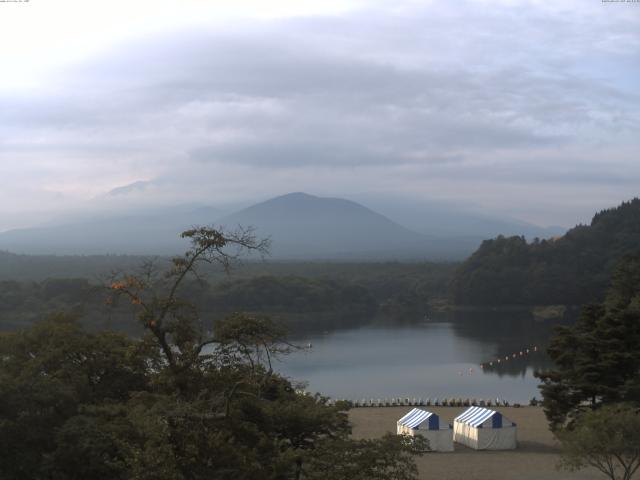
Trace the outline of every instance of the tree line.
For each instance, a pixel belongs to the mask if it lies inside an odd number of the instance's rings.
[[[599,212],[594,216],[590,225],[580,225],[570,230],[561,238],[528,241],[523,237],[500,237],[484,241],[476,252],[460,266],[456,272],[451,285],[450,296],[454,303],[470,305],[576,305],[603,300],[613,268],[624,255],[637,252],[640,247],[640,199],[635,198],[617,207]]]
[[[194,304],[212,323],[235,311],[266,312],[289,328],[292,332],[315,331],[357,327],[376,320],[413,321],[420,319],[427,313],[434,298],[444,298],[453,267],[447,264],[380,264],[364,265],[361,272],[356,265],[292,264],[276,265],[240,265],[232,277],[211,276],[212,266],[204,265],[200,278],[187,278],[182,287],[184,297]],[[141,333],[139,326],[130,324],[127,309],[105,306],[109,276],[104,275],[91,280],[84,278],[49,278],[39,281],[0,280],[0,324],[3,330],[10,330],[26,326],[50,313],[64,311],[79,316],[84,325],[91,329],[112,328],[136,335]],[[153,264],[158,268],[168,268],[170,264],[164,259],[140,259],[138,266],[118,271],[139,271],[141,265]]]

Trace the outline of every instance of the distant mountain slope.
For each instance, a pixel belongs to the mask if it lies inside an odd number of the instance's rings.
[[[387,259],[430,258],[449,258],[463,255],[462,251],[457,251],[444,243],[412,231],[373,211],[355,202],[337,198],[324,198],[301,193],[290,193],[252,206],[222,219],[217,222],[230,228],[236,225],[251,225],[255,227],[258,235],[272,237],[272,256],[277,258],[299,259],[306,258],[321,259],[365,259],[383,258]]]
[[[567,229],[559,226],[543,227],[516,219],[503,216],[482,210],[431,200],[412,200],[389,196],[364,196],[355,198],[378,212],[414,231],[432,236],[447,238],[459,238],[464,237],[477,239],[477,247],[482,240],[500,235],[508,236],[517,235],[524,235],[527,239],[544,238],[565,234]]]
[[[471,254],[485,237],[476,232],[497,231],[530,233],[532,226],[524,223],[522,230],[507,221],[503,231],[499,222],[472,215],[465,215],[459,211],[424,205],[424,211],[415,205],[392,209],[402,218],[401,212],[414,212],[409,216],[421,225],[421,231],[417,232],[357,202],[338,198],[324,198],[301,193],[291,193],[259,203],[227,216],[220,210],[207,207],[179,206],[132,210],[127,216],[103,215],[71,221],[51,221],[51,225],[17,230],[0,233],[0,249],[22,254],[90,255],[113,254],[140,255],[171,255],[183,252],[187,245],[179,236],[180,232],[195,225],[254,226],[258,236],[272,238],[272,258],[293,260],[318,259],[350,261],[365,260],[460,260]],[[130,190],[144,189],[149,186],[143,181],[111,191],[108,196],[127,195]]]
[[[401,260],[420,259],[441,260],[462,259],[475,249],[481,239],[475,238],[438,239],[416,233],[357,203],[339,198],[323,198],[301,193],[293,193],[270,199],[218,220],[219,211],[210,208],[190,209],[176,207],[150,212],[138,212],[129,216],[99,217],[58,225],[7,231],[0,234],[0,249],[22,254],[90,255],[111,254],[144,255],[170,255],[183,252],[187,243],[179,238],[179,233],[194,225],[222,225],[233,228],[239,225],[255,227],[257,236],[272,238],[272,258],[297,260],[310,259],[355,260]]]
[[[557,239],[528,243],[521,237],[499,237],[483,242],[479,249],[458,269],[451,288],[453,299],[457,304],[490,305],[518,304],[524,305],[547,304],[579,304],[602,301],[611,269],[623,256],[640,250],[640,199],[635,198],[615,208],[601,211],[594,216],[590,225],[578,225]]]
[[[181,253],[186,247],[186,242],[179,238],[179,233],[194,225],[213,223],[220,214],[217,210],[208,207],[196,208],[174,208],[128,216],[100,217],[65,224],[34,228],[11,230],[0,234],[0,248],[16,253],[34,254],[81,255],[106,254],[156,255]]]

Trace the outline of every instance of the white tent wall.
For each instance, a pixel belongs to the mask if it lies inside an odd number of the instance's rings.
[[[472,448],[477,448],[478,441],[477,440],[477,429],[470,426],[466,424],[460,422],[454,421],[453,430],[453,441]]]
[[[505,427],[498,429],[477,429],[478,433],[477,448],[479,450],[506,450],[515,449],[517,445],[517,438],[516,427]]]
[[[477,450],[504,450],[515,449],[517,446],[517,426],[497,412],[479,407],[471,407],[466,411],[454,420],[453,437],[453,441]]]
[[[477,450],[504,450],[515,449],[517,445],[517,431],[515,426],[504,427],[495,429],[493,428],[476,428],[460,422],[454,422],[454,434],[453,441]]]

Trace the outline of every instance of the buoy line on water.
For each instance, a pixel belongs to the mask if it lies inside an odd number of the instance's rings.
[[[528,348],[525,348],[517,352],[508,355],[502,356],[492,360],[480,363],[479,367],[482,371],[487,367],[492,367],[511,360],[529,355],[529,354],[536,353],[540,351],[537,345],[535,345]],[[467,371],[469,376],[475,374],[475,369],[471,366]],[[460,371],[457,373],[461,376],[465,376],[465,371]]]
[[[485,368],[487,366],[491,367],[495,364],[497,364],[528,355],[539,351],[538,346],[531,346],[533,347],[523,349],[518,352],[512,353],[511,355],[507,355],[503,357],[499,357],[496,359],[490,361],[484,362],[479,365],[481,369]]]

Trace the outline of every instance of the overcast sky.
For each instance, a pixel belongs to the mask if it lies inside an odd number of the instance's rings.
[[[375,195],[398,196],[419,201],[435,200],[503,214],[544,225],[570,225],[588,220],[594,211],[640,194],[640,3],[593,0],[539,1],[284,1],[104,1],[32,0],[0,3],[0,230],[42,222],[60,213],[109,206],[193,203],[216,205],[253,200],[295,191],[352,198]]]

